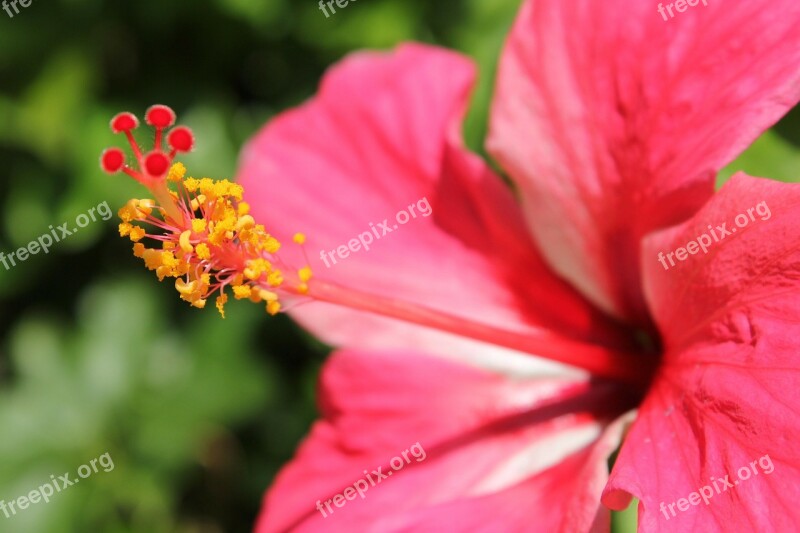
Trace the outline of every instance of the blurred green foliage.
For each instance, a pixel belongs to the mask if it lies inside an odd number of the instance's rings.
[[[108,451],[116,468],[15,516],[12,523],[0,515],[0,531],[220,532],[250,530],[263,493],[314,418],[314,383],[326,350],[283,317],[270,320],[259,306],[233,302],[224,321],[212,309],[201,312],[182,304],[168,285],[159,285],[117,236],[114,221],[96,222],[12,270],[0,270],[0,499],[12,500]],[[232,176],[239,148],[254,131],[274,114],[311,96],[326,66],[359,47],[384,48],[412,39],[456,48],[476,58],[481,73],[465,131],[468,144],[480,152],[497,57],[519,0],[361,0],[326,20],[314,0],[247,0],[114,2],[107,0],[36,1],[12,19],[0,11],[0,251],[9,252],[105,200],[115,209],[141,192],[131,180],[103,175],[97,167],[101,148],[120,142],[108,132],[108,119],[122,108],[141,114],[150,103],[170,104],[197,135],[197,150],[185,159],[189,169],[218,178]],[[785,126],[759,141],[737,164],[753,173],[786,179],[797,178],[797,130]]]
[[[257,515],[261,497],[280,466],[286,462],[314,418],[314,381],[327,350],[284,318],[270,319],[259,306],[234,301],[222,321],[213,309],[198,312],[179,301],[170,286],[158,284],[130,253],[130,245],[115,236],[116,221],[97,222],[10,270],[0,267],[0,499],[11,500],[69,471],[108,451],[116,467],[22,512],[9,521],[0,515],[0,531],[63,532],[107,531],[186,532],[248,531]],[[479,146],[491,84],[492,67],[517,3],[505,0],[488,7],[476,0],[445,2],[364,0],[326,19],[314,1],[252,0],[114,2],[101,0],[65,0],[49,3],[35,2],[12,19],[0,12],[0,249],[9,252],[105,200],[115,210],[129,198],[142,195],[133,180],[105,176],[97,166],[101,149],[121,142],[108,131],[108,119],[122,108],[141,114],[152,102],[172,105],[197,135],[197,150],[184,160],[196,172],[219,178],[232,176],[241,144],[271,116],[312,96],[324,69],[350,51],[364,47],[385,48],[410,39],[458,47],[480,58],[483,70],[477,99],[482,103],[470,117],[469,140]]]

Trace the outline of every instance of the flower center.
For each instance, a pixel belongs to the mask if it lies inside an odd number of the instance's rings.
[[[242,200],[243,187],[225,180],[185,178],[186,168],[180,163],[172,164],[176,153],[191,151],[194,140],[191,130],[181,125],[171,129],[166,138],[170,151],[163,149],[163,131],[175,123],[175,114],[169,107],[158,105],[147,110],[145,121],[156,129],[153,150],[145,154],[131,133],[138,125],[138,119],[130,113],[121,113],[111,120],[112,132],[126,134],[136,161],[135,167],[127,165],[122,150],[115,148],[106,149],[101,158],[101,166],[108,173],[124,172],[148,188],[154,199],[132,199],[118,212],[122,221],[119,226],[120,235],[134,242],[133,251],[160,279],[175,278],[175,287],[182,299],[199,308],[204,308],[209,297],[217,294],[216,305],[223,318],[228,286],[236,299],[249,299],[255,303],[266,302],[266,311],[274,315],[281,310],[281,297],[291,297],[307,293],[312,273],[308,266],[297,269],[286,264],[278,253],[282,245],[249,215],[249,205]],[[305,236],[296,234],[293,241],[300,246],[305,242]]]
[[[648,365],[639,376],[637,381],[635,393],[643,398],[644,394],[649,390],[650,386],[655,378],[662,361],[663,355],[663,345],[658,329],[654,325],[647,328],[637,328],[633,330],[632,337],[635,344],[637,353],[643,358],[649,361]]]

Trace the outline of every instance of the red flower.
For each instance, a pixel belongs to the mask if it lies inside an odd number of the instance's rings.
[[[436,48],[408,45],[391,54],[360,53],[349,58],[326,75],[317,98],[271,122],[245,149],[239,175],[255,214],[281,239],[298,228],[309,234],[308,247],[322,250],[308,294],[320,301],[293,310],[294,317],[326,341],[341,347],[322,373],[322,418],[268,494],[256,531],[607,531],[609,508],[623,509],[633,496],[639,498],[640,531],[791,531],[799,521],[800,453],[794,445],[800,435],[798,332],[800,274],[799,187],[738,175],[713,195],[714,174],[799,100],[800,4],[786,0],[709,4],[666,23],[649,2],[539,0],[525,3],[502,57],[488,146],[520,191],[521,207],[489,166],[463,148],[459,132],[474,69],[463,57]],[[395,225],[410,208],[424,198],[431,215]],[[424,460],[392,462],[415,443],[427,452]],[[358,491],[377,466],[396,474]],[[609,480],[605,461],[623,443]],[[360,235],[381,225],[366,250]]]
[[[490,167],[463,147],[459,130],[474,72],[468,60],[441,49],[409,44],[390,54],[362,53],[350,57],[326,75],[317,98],[271,122],[245,150],[239,175],[254,216],[280,241],[301,229],[321,258],[310,261],[315,275],[302,293],[315,300],[290,312],[314,333],[339,348],[322,373],[322,418],[268,494],[256,531],[607,531],[609,508],[624,509],[632,495],[640,499],[639,522],[642,531],[792,531],[799,522],[800,471],[797,343],[800,319],[799,187],[738,175],[714,195],[714,174],[798,101],[800,94],[800,4],[792,0],[713,2],[665,22],[652,3],[617,0],[537,0],[524,5],[502,56],[488,147],[519,190],[520,203]],[[306,264],[300,247],[281,256],[288,265]],[[606,460],[623,443],[609,479]]]

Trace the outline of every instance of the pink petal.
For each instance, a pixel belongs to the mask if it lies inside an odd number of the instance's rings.
[[[646,293],[666,346],[664,365],[621,451],[603,501],[614,509],[626,504],[629,493],[641,499],[640,522],[643,531],[793,531],[800,522],[800,485],[800,452],[795,444],[800,438],[800,358],[796,347],[800,332],[800,218],[800,184],[783,184],[737,174],[693,220],[647,239],[642,258]],[[713,243],[666,270],[657,257],[704,236]],[[711,498],[681,512],[676,502],[699,490],[714,491]],[[716,243],[708,228],[724,224],[731,234]],[[713,480],[728,476],[736,485],[718,493]],[[675,502],[675,516],[668,507]]]
[[[372,353],[341,351],[331,359],[323,374],[322,406],[325,419],[317,423],[295,459],[281,473],[267,496],[257,532],[292,531],[436,531],[436,524],[451,524],[447,531],[475,531],[476,524],[488,531],[521,531],[532,522],[553,525],[555,531],[587,530],[597,517],[600,525],[608,517],[600,510],[599,496],[607,477],[606,459],[619,442],[622,425],[608,423],[629,406],[614,399],[617,390],[609,385],[540,379],[513,381],[485,371],[408,352]],[[314,507],[340,493],[380,465],[385,473],[392,458],[400,455],[418,442],[417,457],[365,493],[325,517]]]
[[[530,227],[551,265],[600,306],[619,315],[642,321],[645,308],[640,290],[639,243],[642,236],[690,217],[713,193],[714,174],[800,99],[800,40],[796,34],[800,18],[800,3],[793,0],[700,3],[666,22],[658,13],[656,2],[621,0],[598,1],[528,0],[519,15],[502,58],[491,123],[490,149],[521,189]]]
[[[423,306],[473,321],[527,333],[548,327],[579,338],[598,338],[608,330],[607,321],[568,285],[554,276],[537,253],[523,223],[521,212],[509,190],[481,160],[461,147],[460,124],[474,76],[473,64],[457,54],[421,45],[404,45],[391,54],[361,53],[350,56],[326,75],[318,95],[308,103],[273,120],[247,145],[238,174],[254,214],[277,238],[288,242],[295,231],[306,233],[314,277],[373,295]],[[417,327],[321,303],[299,306],[292,315],[329,343],[359,347],[398,346],[398,340],[442,352],[454,339]],[[417,217],[373,242],[369,251],[360,250],[326,267],[320,255],[346,245],[388,218],[390,230],[396,213],[426,198],[433,215]],[[306,262],[290,243],[280,252],[299,267]]]

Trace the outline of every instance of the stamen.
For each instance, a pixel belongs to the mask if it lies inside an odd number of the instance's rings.
[[[249,206],[242,201],[243,187],[225,180],[219,181],[186,177],[186,168],[180,163],[173,163],[174,154],[190,151],[195,143],[191,129],[183,126],[174,127],[166,136],[169,154],[162,147],[162,132],[175,124],[175,114],[169,107],[158,105],[148,109],[144,120],[157,130],[153,150],[145,152],[136,143],[130,131],[139,125],[136,117],[129,113],[121,113],[111,121],[113,133],[126,133],[137,163],[133,167],[126,165],[124,153],[118,148],[107,149],[101,156],[101,167],[108,173],[125,172],[149,189],[155,199],[132,200],[118,212],[122,222],[119,227],[120,235],[134,242],[133,251],[160,279],[175,278],[175,288],[181,298],[197,308],[204,308],[209,298],[216,295],[215,305],[224,319],[224,307],[228,300],[227,288],[231,289],[236,299],[248,299],[257,303],[265,302],[267,313],[274,314],[281,310],[280,296],[292,296],[305,291],[312,272],[308,266],[295,267],[284,262],[278,254],[281,244],[249,214]],[[151,226],[148,233],[138,222]],[[143,243],[154,240],[155,246],[148,247]]]
[[[130,200],[120,211],[120,235],[134,242],[133,251],[160,279],[175,278],[175,288],[181,299],[198,308],[205,308],[208,299],[216,294],[215,305],[224,318],[224,307],[229,298],[226,289],[230,288],[235,298],[266,304],[266,311],[272,315],[282,311],[282,297],[306,297],[429,327],[582,368],[596,376],[637,383],[652,371],[652,359],[624,351],[585,343],[549,334],[524,334],[468,320],[426,307],[345,288],[313,278],[305,248],[306,236],[300,232],[293,236],[293,242],[301,247],[306,266],[287,265],[278,254],[282,244],[249,214],[249,205],[242,200],[243,187],[225,180],[185,178],[186,168],[180,163],[173,163],[174,154],[191,150],[195,142],[189,127],[177,126],[167,134],[168,153],[162,149],[162,132],[175,123],[175,114],[169,107],[158,105],[147,110],[146,122],[157,130],[153,149],[144,155],[131,133],[138,125],[137,117],[129,113],[119,113],[111,122],[112,132],[126,134],[136,160],[135,167],[126,166],[124,153],[119,148],[109,148],[101,155],[101,167],[108,173],[124,172],[147,187],[155,199]],[[147,247],[142,240],[156,241],[156,247]],[[146,232],[138,223],[149,224],[152,233]],[[177,190],[169,190],[170,182]]]

